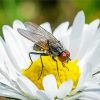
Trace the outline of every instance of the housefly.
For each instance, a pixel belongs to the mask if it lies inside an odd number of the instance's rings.
[[[32,54],[40,54],[41,64],[42,62],[42,68],[41,73],[38,79],[40,79],[42,73],[43,67],[42,56],[46,56],[51,55],[54,61],[56,62],[58,74],[59,74],[57,60],[56,61],[55,56],[58,56],[59,60],[61,61],[63,66],[65,66],[64,63],[65,61],[69,61],[70,59],[70,53],[67,49],[66,51],[60,41],[59,41],[53,36],[54,35],[50,33],[40,26],[32,23],[30,22],[28,22],[24,24],[26,29],[17,28],[19,29],[17,29],[20,34],[28,39],[34,43],[33,49],[37,51],[39,51],[39,53],[37,52],[30,52],[29,55],[30,59],[32,63],[31,64],[30,66],[31,66],[33,62],[32,62],[31,55]],[[41,52],[42,51],[44,52]]]

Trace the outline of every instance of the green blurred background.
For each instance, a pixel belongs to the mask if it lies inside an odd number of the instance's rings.
[[[19,19],[23,21],[30,21],[35,23],[40,24],[47,21],[51,23],[53,29],[60,23],[67,20],[71,22],[69,23],[72,23],[73,19],[78,11],[83,10],[85,13],[86,18],[86,22],[88,23],[93,20],[97,18],[100,18],[100,0],[0,0],[0,31],[1,31],[2,25],[7,24],[11,25],[15,19]],[[3,32],[0,32],[1,33]]]

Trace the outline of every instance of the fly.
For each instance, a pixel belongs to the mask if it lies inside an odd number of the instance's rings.
[[[51,55],[53,59],[56,63],[57,67],[58,75],[59,77],[59,73],[57,61],[55,58],[55,56],[58,56],[59,60],[61,61],[63,66],[67,68],[69,70],[64,64],[65,61],[69,62],[67,61],[71,60],[70,57],[70,53],[69,51],[64,49],[63,45],[50,33],[40,26],[37,25],[30,22],[28,22],[24,24],[26,29],[17,28],[19,29],[17,29],[20,34],[28,39],[34,43],[35,43],[33,47],[34,50],[39,51],[40,51],[39,53],[37,52],[29,52],[29,56],[31,61],[31,65],[29,66],[31,66],[33,62],[31,56],[31,54],[40,54],[41,64],[42,62],[42,69],[40,75],[38,79],[40,79],[41,75],[42,75],[43,67],[42,56],[47,56]],[[44,52],[40,52],[42,51],[46,51]]]

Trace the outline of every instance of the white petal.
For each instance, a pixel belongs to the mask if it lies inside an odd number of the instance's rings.
[[[100,96],[99,98],[100,95],[94,92],[86,92],[82,91],[82,92],[74,95],[65,99],[66,100],[77,100],[77,99],[81,100],[81,98],[87,98],[86,100],[99,100]],[[82,99],[84,100],[86,99]]]
[[[93,68],[94,70],[92,72],[94,74],[100,71],[100,62],[97,65],[95,65],[95,67]],[[96,74],[95,76],[98,75]],[[100,74],[98,73],[98,74]],[[94,77],[93,77],[94,78]]]
[[[18,34],[17,28],[19,28],[26,29],[24,25],[21,21],[17,20],[15,20],[13,24],[13,29],[14,27],[15,34],[13,34],[14,38],[17,38],[15,39],[19,42],[20,46],[21,48],[22,46],[22,49],[26,52],[23,52],[24,56],[24,57],[26,60],[27,62],[28,60],[27,64],[28,62],[29,64],[29,59],[30,61],[29,56],[29,52],[33,51],[33,45],[35,44],[21,35],[20,34],[19,32]],[[34,55],[34,53],[31,57],[33,61],[40,57],[39,55]],[[26,65],[26,67],[27,67],[27,66]]]
[[[15,98],[23,100],[28,100],[28,98],[26,98],[26,97],[19,94],[18,93],[5,90],[4,92],[4,90],[0,90],[0,96],[6,97]]]
[[[25,29],[25,27],[23,23],[19,20],[15,20],[13,23],[13,27],[17,32],[17,28],[20,28]]]
[[[78,91],[80,91],[86,87],[88,83],[88,80],[89,82],[92,76],[92,69],[90,64],[83,61],[84,62],[80,62],[79,65],[80,66],[84,69],[81,69],[81,75],[78,82],[76,89],[73,90],[72,93],[73,94],[77,92]]]
[[[52,32],[51,28],[50,23],[46,22],[40,25],[42,27],[49,32],[52,33]]]
[[[65,35],[62,37],[63,41],[63,43],[62,43],[64,47],[65,49],[70,50],[70,36],[72,29],[72,27],[70,27],[67,31]],[[60,41],[62,42],[62,40]]]
[[[3,70],[6,74],[10,74],[7,76],[10,76],[10,78],[14,78],[15,76],[15,72],[16,72],[14,67],[13,66],[13,62],[12,64],[13,60],[11,63],[11,58],[10,60],[9,55],[7,51],[6,45],[2,39],[1,37],[0,40],[0,46],[2,49],[0,53],[2,53],[0,55],[0,57],[1,55],[0,60],[2,60],[2,64],[4,64],[0,67],[3,67],[0,69],[4,69]]]
[[[96,34],[97,34],[95,39],[98,40],[96,39],[100,39],[100,33],[99,35],[100,31],[100,27],[99,27],[96,32]]]
[[[46,95],[44,91],[38,90],[37,93],[39,95],[39,99],[42,100],[50,100],[50,98]]]
[[[80,45],[80,49],[78,54],[78,58],[81,59],[85,54],[90,45],[94,39],[99,23],[99,20],[96,20],[91,23],[90,24],[84,33],[82,37],[82,41]]]
[[[80,97],[79,100],[95,100],[92,98],[84,97]]]
[[[89,86],[88,84],[88,87],[83,90],[87,92],[89,91],[93,92],[97,92],[100,93],[100,88],[99,84],[97,88],[97,86],[96,83],[93,87],[93,85]]]
[[[0,46],[2,49],[0,53],[2,53],[0,55],[0,59],[3,59],[2,60],[2,63],[1,60],[0,60],[1,64],[0,65],[0,73],[3,75],[4,79],[2,80],[2,84],[3,83],[9,86],[13,89],[17,91],[19,90],[13,85],[15,84],[12,84],[12,81],[15,80],[16,76],[16,72],[17,72],[14,67],[12,63],[10,57],[9,59],[8,53],[4,50],[8,50],[5,48],[4,49],[5,45],[5,44],[1,38],[0,39]],[[2,55],[3,55],[3,56],[2,57]],[[10,54],[10,56],[11,56],[11,55]]]
[[[81,94],[76,93],[78,94],[73,95],[69,97],[65,97],[65,99],[63,100],[76,100],[84,94],[79,93]]]
[[[98,64],[100,61],[100,55],[99,57],[100,53],[100,40],[97,41],[97,42],[92,45],[94,45],[88,53],[89,54],[87,54],[83,57],[81,61],[84,60],[89,63],[90,63],[93,69],[94,72],[94,65],[96,67],[95,63],[96,64]]]
[[[92,62],[91,64],[94,66],[97,66],[94,64],[98,64],[100,61],[100,55],[99,57],[100,53],[100,39],[93,44],[94,45],[91,50],[91,53],[89,57],[89,61],[93,61]]]
[[[69,22],[65,22],[61,24],[54,30],[53,34],[61,43],[64,47],[66,49],[70,48],[67,46],[69,46],[69,42],[68,38],[69,40],[68,35],[69,32],[67,31],[69,24]]]
[[[21,41],[22,45],[24,46],[25,50],[29,51],[28,52],[32,50],[33,48],[32,49],[33,43],[31,41],[22,36],[18,33],[17,28],[26,29],[24,25],[21,21],[17,20],[15,20],[13,24],[13,29],[15,30],[15,34],[14,34],[16,38],[20,41]]]
[[[58,90],[57,95],[58,98],[63,98],[71,92],[73,84],[72,80],[68,80],[67,82],[62,83]]]
[[[44,77],[43,82],[43,86],[45,91],[51,98],[56,96],[57,92],[57,85],[55,77],[52,75],[46,75],[48,76]]]
[[[36,96],[36,91],[39,89],[34,85],[36,84],[33,84],[30,80],[23,76],[19,75],[16,80],[17,80],[18,86],[19,84],[20,90],[21,88],[24,93],[25,91],[25,93],[30,95],[31,96]]]
[[[0,39],[0,44],[2,44],[2,56],[3,54],[2,61],[4,57],[4,61],[7,63],[5,63],[7,66],[8,67],[4,69],[4,70],[8,69],[9,71],[9,73],[10,71],[12,75],[13,74],[12,76],[14,77],[14,76],[13,72],[15,73],[15,69],[16,71],[20,71],[20,69],[17,63],[16,64],[16,60],[14,59],[12,54],[8,47],[2,39]],[[9,63],[10,63],[10,64],[9,65]],[[4,64],[4,66],[5,66],[5,65]],[[9,68],[9,66],[10,66],[10,67]]]
[[[100,83],[100,73],[93,75],[92,82],[93,84],[94,82],[98,84]],[[100,70],[98,71],[96,72],[100,72]]]
[[[95,92],[82,92],[84,93],[83,97],[86,97],[91,99],[92,100],[100,100],[100,94]]]
[[[58,40],[63,41],[63,40],[62,36],[63,37],[66,35],[69,24],[69,22],[65,22],[61,24],[54,30],[53,34]]]
[[[9,74],[10,73],[7,73],[3,70],[1,68],[2,65],[0,65],[0,72],[2,76],[2,79],[0,79],[0,83],[2,83],[6,85],[10,88],[11,88],[16,91],[20,91],[13,85],[15,84],[12,84],[13,79],[12,78]],[[5,67],[5,65],[2,66]],[[13,77],[15,76],[14,74]]]
[[[22,68],[28,66],[27,62],[24,57],[23,51],[20,47],[18,42],[17,41],[13,36],[14,31],[12,30],[13,29],[8,26],[3,26],[3,31],[5,40],[8,47],[11,51],[13,55],[13,56],[17,63],[20,68]],[[19,63],[19,61],[20,61],[20,62]]]
[[[85,19],[83,11],[82,11],[78,13],[75,18],[74,23],[73,21],[72,31],[69,38],[70,40],[69,44],[70,42],[70,47],[69,48],[71,53],[71,57],[72,59],[75,58],[75,57],[77,54],[79,48],[82,35],[83,28],[85,21]]]
[[[0,82],[9,86],[12,87],[10,83],[10,79],[7,73],[6,73],[2,70],[0,68],[0,73],[1,73],[3,77],[4,78],[0,80]],[[0,67],[1,67],[1,66],[0,65]]]
[[[14,33],[13,34],[14,39],[16,39],[16,42],[17,42],[20,48],[20,47],[25,57],[24,57],[26,60],[30,60],[28,59],[29,57],[28,57],[28,53],[26,49],[27,47],[25,46],[26,43],[25,43],[24,39],[25,40],[24,37],[22,36],[17,32],[17,28],[22,28],[22,29],[25,29],[25,27],[24,24],[18,20],[15,20],[13,24],[13,31]],[[27,44],[30,45],[29,41],[27,40]],[[28,43],[29,43],[29,44]],[[27,54],[26,54],[27,53]]]

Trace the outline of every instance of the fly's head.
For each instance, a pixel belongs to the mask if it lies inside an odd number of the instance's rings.
[[[69,61],[70,59],[70,53],[67,49],[66,51],[64,51],[59,55],[59,59],[61,62],[65,62],[66,60]]]

